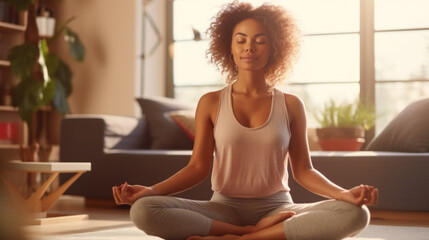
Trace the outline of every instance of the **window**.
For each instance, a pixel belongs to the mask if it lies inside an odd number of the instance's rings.
[[[379,117],[376,125],[377,129],[381,129],[400,111],[411,102],[425,97],[429,96],[429,15],[426,13],[429,8],[429,2],[425,0],[375,0],[374,5],[374,25],[375,31],[374,35],[375,63],[375,93],[376,111]]]
[[[378,117],[376,127],[377,133],[401,110],[409,103],[429,94],[429,16],[425,11],[429,6],[429,1],[423,0],[292,0],[284,1],[278,0],[271,3],[282,5],[294,15],[304,34],[300,58],[285,86],[280,86],[284,91],[294,93],[303,99],[307,106],[309,127],[317,127],[313,114],[332,98],[338,102],[349,102],[361,99],[375,102]],[[222,78],[213,65],[208,63],[205,53],[209,43],[203,34],[209,25],[211,17],[215,15],[223,4],[231,1],[223,0],[200,1],[196,0],[172,0],[173,17],[172,22],[172,66],[171,81],[176,98],[196,101],[206,92],[222,88],[224,84]],[[196,39],[192,29],[200,31],[202,40]],[[256,5],[266,1],[250,1]]]
[[[208,62],[206,56],[206,52],[209,42],[205,35],[205,31],[209,26],[211,17],[215,15],[222,5],[228,2],[227,0],[206,1],[196,0],[173,0],[173,42],[170,46],[170,56],[172,57],[174,96],[176,98],[196,102],[206,92],[217,90],[224,86],[221,75],[216,71],[216,67]],[[193,30],[198,31],[201,35],[201,39],[196,39]]]
[[[356,101],[359,97],[360,67],[359,69],[360,53],[359,18],[359,0],[308,0],[304,1],[300,0],[290,0],[285,6],[294,16],[297,20],[303,33],[303,40],[300,58],[294,67],[294,71],[287,85],[282,87],[284,91],[293,93],[302,98],[306,105],[308,113],[308,124],[311,128],[318,126],[313,115],[327,102],[332,99],[338,102],[349,102]]]

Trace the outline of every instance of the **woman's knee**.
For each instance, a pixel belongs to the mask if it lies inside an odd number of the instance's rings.
[[[370,221],[370,212],[366,205],[362,205],[364,206],[356,206],[356,225],[359,226],[358,231],[360,231],[367,227]]]
[[[345,222],[347,222],[348,226],[352,227],[351,231],[355,233],[357,233],[364,229],[369,223],[370,219],[370,213],[368,209],[365,205],[361,206],[357,206],[353,204],[345,202],[342,202],[343,206]]]
[[[157,225],[155,219],[156,212],[158,208],[157,205],[160,202],[153,197],[144,197],[139,199],[131,206],[130,213],[130,218],[138,228],[142,230],[146,233],[151,235],[155,233]]]

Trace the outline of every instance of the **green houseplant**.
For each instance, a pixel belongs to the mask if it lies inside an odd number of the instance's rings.
[[[321,111],[315,114],[316,119],[320,125],[316,130],[319,144],[322,150],[335,150],[352,151],[359,150],[364,142],[365,130],[368,130],[375,125],[375,112],[372,106],[365,105],[359,102],[338,104],[333,100],[331,100],[327,103],[326,103]]]
[[[60,59],[55,53],[50,51],[50,45],[62,35],[68,44],[71,54],[76,61],[83,61],[85,53],[84,48],[78,36],[68,25],[74,18],[70,19],[56,29],[55,33],[52,37],[40,36],[38,30],[36,23],[37,12],[42,13],[52,0],[8,0],[18,11],[28,11],[27,26],[25,33],[25,43],[14,47],[9,51],[8,56],[12,72],[20,81],[13,90],[13,105],[18,108],[18,112],[23,121],[27,124],[30,134],[28,146],[33,146],[37,141],[37,137],[33,128],[36,128],[37,122],[46,121],[46,117],[39,118],[35,113],[39,110],[46,106],[50,106],[63,115],[67,114],[70,111],[67,99],[72,92],[72,72],[67,63]]]

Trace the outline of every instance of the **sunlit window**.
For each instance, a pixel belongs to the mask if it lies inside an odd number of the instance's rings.
[[[426,0],[374,0],[374,8],[375,12],[374,19],[374,25],[376,30],[387,30],[404,29],[427,28],[429,27],[429,13],[428,15],[429,2]]]
[[[317,127],[313,114],[326,102],[332,99],[338,102],[349,102],[358,100],[361,93],[363,65],[361,57],[363,53],[374,57],[370,64],[375,70],[374,76],[364,81],[375,82],[364,91],[371,91],[370,95],[375,95],[376,110],[378,117],[375,131],[380,132],[393,117],[408,104],[429,94],[429,13],[429,1],[425,0],[278,0],[272,1],[252,0],[252,4],[257,5],[267,2],[283,6],[294,15],[303,33],[302,49],[299,60],[294,67],[293,74],[287,80],[287,84],[279,87],[284,91],[298,95],[307,105],[309,127]],[[222,88],[225,82],[214,66],[208,63],[206,56],[208,45],[205,33],[213,17],[228,0],[173,0],[172,5],[173,12],[172,25],[172,37],[173,41],[170,45],[172,64],[172,82],[175,97],[190,101],[197,101],[204,93]],[[367,16],[366,12],[374,12],[369,25],[362,24]],[[363,31],[371,34],[372,41],[364,41],[361,35]]]
[[[411,102],[429,96],[429,15],[426,10],[429,9],[429,1],[425,0],[375,0],[374,4],[375,52],[375,83],[376,109],[378,118],[376,129],[381,130],[392,119],[407,105]]]

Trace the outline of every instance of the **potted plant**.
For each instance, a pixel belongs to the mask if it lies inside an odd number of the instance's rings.
[[[316,130],[319,144],[322,150],[329,151],[359,151],[365,140],[365,130],[367,130],[374,126],[375,122],[375,114],[372,106],[367,106],[359,102],[338,104],[334,100],[330,100],[321,111],[315,114],[316,119],[320,125]]]
[[[27,26],[25,33],[25,41],[23,44],[16,46],[9,51],[8,56],[12,72],[20,81],[13,89],[13,105],[18,108],[19,115],[29,128],[29,141],[28,145],[29,153],[21,153],[22,160],[27,161],[33,161],[34,151],[38,151],[36,146],[38,141],[35,128],[38,125],[46,128],[46,116],[39,116],[34,113],[47,106],[51,107],[64,116],[69,112],[69,106],[67,100],[72,91],[72,85],[71,83],[72,73],[68,65],[49,49],[50,44],[61,35],[63,35],[68,44],[71,54],[75,60],[82,61],[85,54],[84,48],[77,34],[67,26],[74,18],[68,20],[54,32],[53,36],[46,34],[46,29],[39,33],[37,25],[49,23],[51,28],[54,23],[52,16],[52,10],[47,7],[50,0],[8,0],[17,10],[24,11],[28,11]]]

